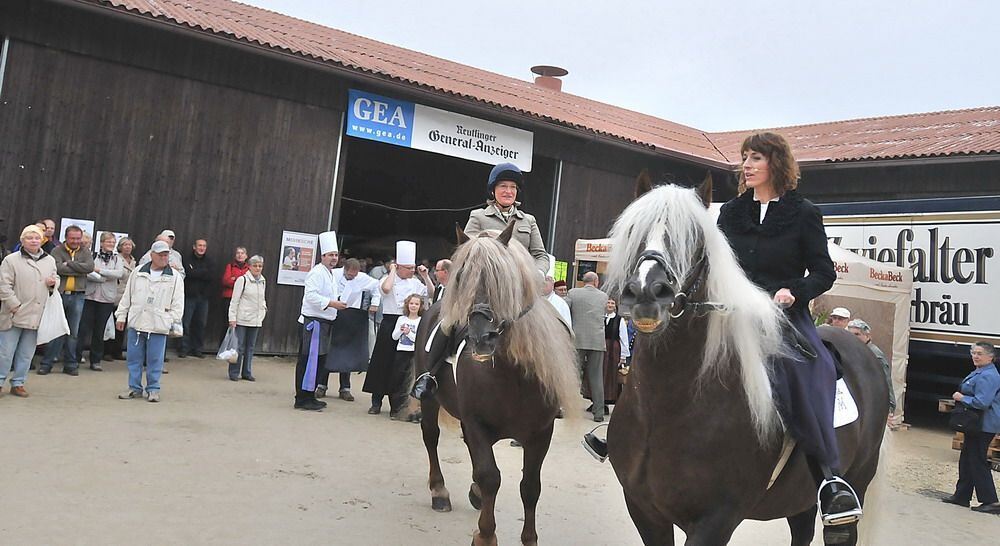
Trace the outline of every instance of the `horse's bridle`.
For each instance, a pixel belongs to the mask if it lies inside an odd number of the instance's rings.
[[[689,311],[698,316],[704,315],[712,311],[729,311],[729,306],[723,303],[704,301],[692,301],[693,297],[699,294],[706,276],[708,265],[705,253],[701,252],[699,257],[683,285],[670,273],[665,256],[658,250],[644,250],[639,256],[635,266],[635,272],[643,262],[649,260],[657,262],[663,269],[667,277],[667,283],[674,295],[674,299],[668,311],[671,318],[675,319],[679,318]]]
[[[533,303],[526,306],[518,316],[512,321],[501,320],[497,321],[496,315],[488,303],[475,303],[470,310],[467,317],[470,318],[474,315],[479,315],[484,317],[489,323],[497,325],[495,329],[485,332],[488,334],[494,334],[499,337],[504,334],[509,326],[526,315],[533,307]]]

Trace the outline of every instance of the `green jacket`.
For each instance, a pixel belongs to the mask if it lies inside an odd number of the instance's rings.
[[[518,202],[512,208],[511,218],[515,219],[515,229],[512,237],[522,244],[533,258],[537,268],[544,274],[549,271],[549,257],[547,253],[534,216],[521,211],[518,207]],[[507,226],[508,220],[505,220],[493,201],[488,201],[486,207],[472,211],[464,231],[470,237],[474,237],[484,230],[492,230],[503,231]]]

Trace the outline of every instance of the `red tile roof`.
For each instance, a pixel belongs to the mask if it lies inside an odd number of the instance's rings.
[[[1000,153],[1000,107],[981,108],[851,120],[769,129],[786,137],[793,149],[797,160],[801,162],[830,162],[887,159],[905,159]],[[746,135],[760,130],[709,133],[710,138],[731,162],[739,161],[739,147]]]
[[[700,163],[723,165],[739,161],[738,147],[744,136],[753,130],[708,134],[697,129],[482,70],[229,0],[76,0],[135,13],[171,24],[251,43],[470,100],[569,127],[649,147],[667,154],[689,158]],[[834,122],[776,129],[788,138],[800,161],[842,161],[1000,153],[1000,106],[979,109]]]

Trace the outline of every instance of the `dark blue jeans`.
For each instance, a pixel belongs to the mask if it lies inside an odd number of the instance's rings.
[[[71,294],[61,294],[64,311],[70,331],[68,335],[57,338],[48,343],[41,364],[42,368],[51,369],[55,360],[62,354],[63,370],[73,370],[78,368],[80,356],[78,350],[78,335],[85,299],[83,291]]]
[[[207,297],[195,296],[186,296],[184,305],[183,324],[184,333],[181,346],[181,355],[201,353],[204,341],[204,335],[208,317],[209,301]]]

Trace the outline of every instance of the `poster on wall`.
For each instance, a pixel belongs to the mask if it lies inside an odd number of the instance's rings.
[[[318,235],[291,231],[283,231],[278,270],[277,283],[296,286],[304,286],[305,280],[315,261]]]
[[[85,234],[89,234],[92,238],[95,233],[95,221],[83,219],[69,218],[65,217],[61,219],[58,231],[54,237],[60,241],[65,241],[65,229],[70,226],[74,225],[82,229]]]

